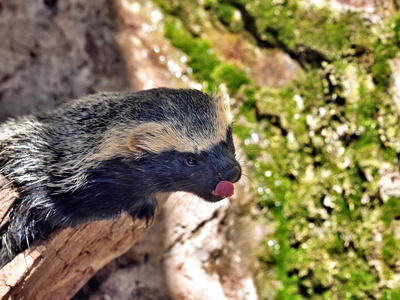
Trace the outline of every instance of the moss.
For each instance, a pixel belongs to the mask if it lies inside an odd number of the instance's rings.
[[[400,257],[400,241],[395,239],[395,237],[391,234],[387,234],[384,238],[384,244],[381,251],[383,261],[387,263],[388,265],[395,266],[398,261],[399,261]]]
[[[180,0],[153,0],[153,2],[159,6],[164,12],[166,14],[171,14],[175,12],[179,9]]]
[[[389,227],[394,219],[400,218],[400,199],[394,198],[389,198],[386,202],[383,207],[382,215],[381,217],[387,227]]]
[[[371,291],[377,287],[378,279],[371,273],[367,264],[362,260],[358,258],[352,259],[350,258],[342,262],[342,266],[341,269],[337,275],[337,277],[341,283],[341,287],[338,293],[339,298],[344,299],[365,299],[369,295]]]
[[[208,41],[198,38],[190,25],[172,16],[166,18],[166,35],[173,45],[187,53],[189,63],[197,80],[206,83],[209,91],[224,83],[232,97],[237,100],[240,115],[233,129],[243,142],[243,149],[253,166],[252,175],[259,203],[268,211],[265,218],[269,220],[275,231],[260,257],[265,272],[273,270],[281,288],[275,294],[275,299],[361,299],[368,298],[397,299],[398,290],[385,288],[386,280],[392,279],[396,270],[395,263],[400,259],[399,244],[393,233],[393,225],[400,216],[400,199],[390,198],[385,203],[378,192],[379,172],[383,167],[396,168],[400,148],[400,119],[397,107],[389,93],[391,72],[388,61],[399,52],[400,15],[396,16],[381,28],[367,24],[359,14],[352,12],[334,14],[326,9],[306,8],[294,0],[276,1],[231,0],[221,4],[217,1],[205,1],[201,12],[207,14],[204,18],[217,27],[215,34],[220,30],[230,30],[235,10],[240,11],[246,22],[245,26],[259,46],[282,48],[302,64],[304,71],[289,84],[278,88],[255,86],[249,74],[235,67],[234,62],[224,61],[215,54]],[[383,270],[381,275],[370,262],[371,257],[380,262]],[[185,9],[175,3],[173,14],[180,16]],[[383,232],[383,243],[377,242]],[[221,21],[227,28],[221,28]],[[248,32],[241,37],[248,38]],[[246,61],[240,64],[246,68]]]
[[[374,50],[374,63],[372,67],[372,73],[374,80],[376,84],[385,88],[389,87],[391,80],[391,69],[389,64],[389,60],[393,58],[398,52],[398,49],[392,45],[382,44],[381,45],[381,41],[377,41],[377,44]]]
[[[344,245],[344,241],[341,239],[339,234],[337,233],[331,237],[331,238],[328,244],[327,245],[327,251],[333,255],[343,254],[341,253],[343,253],[345,249]]]
[[[225,4],[221,4],[217,6],[216,7],[216,11],[218,16],[224,24],[229,26],[233,18],[235,9],[231,5]]]
[[[241,71],[229,63],[221,63],[217,56],[210,47],[210,43],[208,41],[196,38],[191,35],[184,29],[181,21],[173,18],[167,18],[167,21],[165,25],[165,36],[170,39],[173,45],[183,50],[188,55],[189,59],[188,64],[193,70],[195,76],[199,81],[208,81],[208,90],[211,91],[215,90],[218,85],[222,83],[225,83],[231,92],[236,93],[241,86],[249,82],[249,79],[243,71]]]
[[[196,78],[201,81],[206,80],[210,85],[210,91],[213,87],[211,75],[215,67],[219,64],[219,60],[210,48],[210,44],[207,40],[198,39],[189,34],[183,27],[182,22],[174,18],[167,18],[165,26],[165,36],[170,39],[172,45],[181,49],[189,55],[189,66],[191,67]]]
[[[382,88],[386,89],[390,86],[391,80],[391,69],[389,64],[389,60],[393,58],[398,52],[400,44],[399,34],[400,26],[400,14],[398,14],[388,25],[385,31],[376,40],[374,44],[374,49],[373,53],[374,61],[372,68],[372,73],[374,81]]]
[[[310,61],[321,58],[330,60],[334,60],[335,56],[343,54],[350,49],[357,48],[368,49],[371,36],[361,16],[353,12],[348,12],[337,16],[327,9],[306,9],[299,5],[297,1],[290,0],[286,1],[259,1],[239,0],[234,2],[246,10],[255,21],[256,33],[259,38],[272,45],[282,47],[292,52],[298,52],[300,48],[305,48],[305,55],[312,55],[306,60]]]
[[[218,0],[205,0],[204,3],[204,7],[207,9],[211,9],[211,8],[216,6],[218,4]]]
[[[217,3],[213,3],[215,4],[209,6],[210,8],[214,8],[215,13],[221,22],[225,25],[233,32],[237,32],[243,29],[244,28],[244,24],[241,15],[240,11],[235,8],[234,6],[227,4],[224,3],[217,5]]]
[[[241,101],[241,106],[240,110],[242,114],[246,116],[247,120],[252,123],[254,124],[256,123],[255,112],[255,108],[257,100],[256,97],[257,89],[253,86],[246,86],[238,96],[238,97]]]
[[[400,288],[397,288],[393,289],[387,288],[383,293],[382,297],[379,298],[382,300],[391,300],[400,299]]]
[[[232,65],[228,63],[220,63],[213,71],[211,74],[211,78],[218,83],[225,83],[228,89],[231,93],[235,94],[243,84],[249,83],[249,79],[244,72],[241,71]]]

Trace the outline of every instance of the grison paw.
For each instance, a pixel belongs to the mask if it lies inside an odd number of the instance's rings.
[[[157,199],[154,197],[147,199],[141,206],[133,207],[135,208],[128,212],[132,217],[135,222],[137,219],[141,220],[145,220],[147,226],[153,222],[156,209],[158,205]]]

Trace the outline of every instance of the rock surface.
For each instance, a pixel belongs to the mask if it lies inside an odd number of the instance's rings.
[[[21,0],[7,0],[2,2],[2,9],[0,13],[0,34],[2,42],[0,44],[0,121],[12,116],[49,110],[67,101],[87,94],[105,90],[120,90],[127,87],[126,66],[115,39],[116,28],[112,20],[112,7],[109,0],[93,1],[80,0],[68,1],[40,1],[28,2]]]

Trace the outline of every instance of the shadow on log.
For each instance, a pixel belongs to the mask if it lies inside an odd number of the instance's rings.
[[[148,231],[151,225],[147,227],[144,222],[140,221],[133,222],[132,218],[125,214],[117,219],[86,224],[79,227],[59,230],[50,235],[49,239],[45,241],[37,240],[29,249],[15,257],[15,259],[0,269],[0,299],[70,299],[95,273],[109,262],[129,250],[136,241]],[[14,189],[4,188],[5,180],[0,177],[0,225],[8,218],[10,209],[17,195]],[[158,199],[160,208],[165,202],[170,194],[162,194]]]

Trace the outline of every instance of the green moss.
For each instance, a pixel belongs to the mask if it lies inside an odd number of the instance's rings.
[[[338,255],[343,253],[345,249],[344,245],[344,241],[341,239],[339,234],[337,233],[331,237],[331,238],[327,246],[327,251],[333,255]]]
[[[391,234],[387,234],[384,238],[384,245],[381,250],[383,262],[384,260],[388,265],[395,266],[398,261],[399,261],[400,257],[400,241],[395,239],[395,237]]]
[[[210,47],[210,43],[208,41],[196,38],[191,35],[183,28],[183,24],[178,19],[168,18],[165,27],[165,36],[170,39],[172,44],[187,53],[189,57],[189,66],[191,67],[196,78],[201,81],[207,81],[209,85],[208,88],[211,91],[215,89],[220,83],[225,83],[231,93],[236,93],[241,86],[249,82],[249,79],[244,72],[239,70],[229,63],[221,63],[217,56]]]
[[[386,89],[389,87],[391,80],[391,69],[389,64],[389,60],[393,58],[399,51],[400,42],[399,38],[400,22],[400,14],[394,18],[393,22],[389,22],[386,31],[382,33],[382,35],[377,38],[374,44],[374,62],[372,68],[372,74],[375,82],[381,87]]]
[[[382,300],[391,300],[400,299],[400,288],[397,288],[393,289],[387,288],[383,293],[382,297],[379,298]]]
[[[207,9],[209,9],[216,6],[218,4],[218,0],[205,0],[204,3],[204,7]]]
[[[363,21],[362,17],[355,13],[349,12],[336,16],[332,12],[327,9],[306,9],[299,5],[297,1],[290,0],[286,1],[259,1],[239,0],[234,2],[238,5],[243,6],[253,19],[254,17],[258,37],[270,44],[276,46],[283,47],[289,51],[297,52],[299,48],[305,47],[306,52],[311,56],[307,59],[311,61],[314,59],[318,60],[319,55],[329,60],[335,59],[335,56],[343,54],[350,49],[358,47],[364,49],[369,48],[370,35],[367,27]]]
[[[233,129],[243,142],[242,148],[253,166],[251,177],[256,185],[255,193],[259,202],[267,211],[266,218],[276,230],[266,243],[265,252],[259,256],[265,272],[273,270],[282,287],[275,294],[275,299],[363,299],[367,298],[396,299],[399,290],[386,288],[384,283],[396,273],[395,264],[400,258],[399,243],[393,233],[394,220],[400,218],[400,199],[391,198],[385,202],[380,196],[378,184],[382,168],[396,168],[400,148],[400,119],[397,107],[389,93],[391,72],[388,61],[399,52],[400,14],[381,28],[364,23],[363,16],[353,12],[334,14],[326,9],[306,8],[294,0],[276,1],[231,0],[221,4],[217,1],[206,1],[203,7],[204,19],[218,27],[214,33],[225,31],[220,22],[230,31],[235,10],[240,10],[247,18],[246,28],[254,30],[250,33],[259,45],[282,48],[303,64],[304,71],[286,86],[276,88],[255,86],[249,74],[235,67],[236,62],[224,61],[213,52],[208,41],[196,37],[191,25],[172,16],[166,18],[166,35],[174,45],[188,54],[189,66],[193,69],[196,79],[207,84],[207,89],[212,90],[224,83],[241,110]],[[372,257],[382,264],[383,273],[379,275],[370,261]],[[182,5],[175,5],[173,14],[180,17],[187,8]],[[382,232],[383,243],[376,242]],[[249,32],[240,37],[247,39]],[[246,61],[240,64],[246,67]]]
[[[218,16],[225,25],[229,25],[231,23],[234,13],[235,9],[230,5],[226,4],[221,4],[217,6],[216,7],[216,11]]]
[[[191,67],[196,78],[201,81],[205,80],[210,83],[211,87],[210,88],[212,91],[212,80],[211,75],[215,67],[220,63],[217,57],[210,48],[210,43],[204,40],[195,38],[184,29],[182,22],[177,19],[171,18],[167,18],[165,26],[165,36],[170,39],[172,45],[181,49],[189,55],[189,66]]]
[[[382,219],[388,228],[391,224],[393,219],[398,218],[400,218],[400,199],[394,198],[389,198],[386,202],[383,207],[382,215]]]
[[[339,298],[344,299],[363,299],[367,298],[370,293],[373,289],[377,288],[378,279],[371,273],[367,264],[361,259],[357,258],[351,259],[351,258],[342,262],[342,266],[340,271],[337,275],[337,277],[341,283],[341,287],[338,293]]]
[[[249,79],[244,72],[241,71],[232,65],[228,63],[221,63],[212,71],[211,77],[215,82],[220,83],[226,83],[227,87],[231,93],[235,94],[243,84],[249,83]]]
[[[388,89],[390,83],[391,77],[391,69],[389,63],[389,59],[393,58],[398,52],[398,48],[392,45],[382,44],[378,39],[376,47],[374,50],[374,63],[372,67],[372,73],[374,80],[378,85]]]
[[[221,4],[214,3],[213,5],[210,5],[210,8],[213,7],[216,14],[219,19],[225,25],[233,32],[237,32],[243,29],[244,26],[243,21],[241,17],[240,11],[231,5],[223,3]]]
[[[170,14],[176,12],[176,11],[179,7],[180,0],[153,0],[153,2],[159,6],[164,12],[166,14]]]
[[[246,116],[247,120],[252,123],[255,124],[256,122],[255,113],[254,113],[257,100],[256,97],[257,89],[253,86],[246,86],[238,96],[241,101],[241,108],[240,110],[242,114]]]

